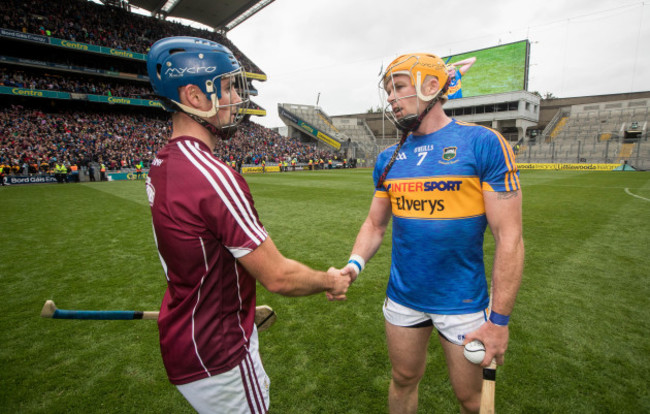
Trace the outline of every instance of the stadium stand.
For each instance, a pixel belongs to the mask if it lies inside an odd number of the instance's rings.
[[[211,38],[229,46],[242,61],[251,79],[265,81],[266,75],[221,33],[211,32],[131,13],[118,7],[104,6],[83,0],[27,3],[13,0],[0,3],[4,17],[0,31],[3,47],[0,51],[0,164],[13,174],[46,174],[52,172],[56,164],[79,165],[81,179],[89,179],[90,166],[98,173],[101,163],[110,171],[134,169],[141,161],[146,167],[169,136],[170,123],[167,115],[151,95],[144,59],[150,44],[159,38],[174,35],[189,35]],[[263,160],[269,163],[294,159],[300,164],[307,164],[310,159],[335,157],[331,151],[320,149],[313,143],[292,140],[251,121],[249,115],[233,139],[221,143],[215,151],[222,159],[255,166]],[[248,114],[265,115],[265,110],[253,102]],[[249,88],[256,96],[256,91],[250,80]]]
[[[362,118],[350,117],[332,117],[333,126],[340,132],[348,137],[357,146],[356,155],[357,158],[372,158],[374,159],[379,152],[379,146],[378,146],[374,135],[367,124]]]
[[[108,170],[132,169],[141,162],[148,165],[157,150],[165,144],[171,125],[165,116],[156,119],[140,114],[89,112],[65,110],[51,110],[46,112],[36,109],[27,109],[18,105],[13,105],[0,111],[0,164],[8,166],[16,173],[22,172],[22,164],[38,166],[29,170],[32,174],[50,171],[55,163],[62,162],[68,165],[75,164],[85,168],[89,163],[104,163]],[[233,139],[219,143],[215,153],[226,161],[241,160],[243,164],[257,165],[263,160],[276,163],[280,160],[289,160],[295,157],[300,163],[305,164],[311,159],[332,157],[330,152],[317,150],[310,145],[297,142],[255,123],[249,121],[243,123]]]
[[[289,130],[295,133],[300,133],[303,138],[306,134],[310,139],[314,134],[314,130],[322,133],[333,139],[339,144],[348,138],[334,127],[328,116],[318,107],[309,105],[289,104],[279,104],[278,107],[280,115],[284,122],[294,128]],[[331,146],[332,142],[323,141],[323,143]],[[294,134],[290,134],[292,137]]]
[[[23,68],[0,66],[0,86],[23,88],[33,90],[43,90],[112,96],[145,98],[152,93],[151,89],[148,84],[137,85],[130,81],[107,78],[102,79],[85,75],[78,75],[71,73],[66,74],[45,72],[27,67]]]
[[[550,163],[627,163],[638,169],[650,170],[650,144],[648,140],[648,128],[650,124],[650,91],[638,93],[576,98],[553,99],[546,103],[542,102],[542,112],[546,111],[548,116],[552,113],[550,120],[540,122],[540,136],[531,136],[519,150],[518,159],[525,162]]]
[[[509,141],[517,153],[517,158],[520,162],[535,163],[626,163],[640,170],[650,170],[650,143],[647,138],[650,125],[650,92],[644,92],[565,98],[544,99],[531,97],[531,93],[523,91],[518,93],[487,95],[481,97],[457,99],[445,104],[445,112],[450,116],[463,121],[476,123],[496,129]],[[349,119],[352,124],[355,119],[362,119],[374,136],[377,147],[381,150],[396,143],[400,134],[381,112],[370,112],[334,117],[335,125],[340,128],[340,120]]]
[[[379,148],[376,144],[374,135],[363,119],[346,116],[340,117],[330,117],[320,106],[279,103],[278,108],[279,116],[288,128],[288,136],[303,142],[313,142],[315,138],[318,147],[340,152],[343,158],[354,160],[364,160],[366,166],[372,165],[378,153]]]
[[[18,0],[4,0],[0,5],[0,10],[3,15],[3,28],[27,34],[33,34],[132,52],[146,54],[151,44],[162,37],[183,35],[207,38],[221,43],[230,48],[249,71],[259,73],[264,73],[228,39],[222,34],[132,13],[119,7],[105,6],[89,1],[79,0],[60,0],[53,2],[26,2]]]
[[[0,29],[0,163],[14,173],[47,171],[56,160],[80,164],[82,171],[90,164],[104,162],[109,169],[128,168],[141,161],[146,165],[164,141],[165,131],[169,126],[166,114],[152,97],[143,59],[152,42],[165,36],[188,35],[213,39],[231,48],[247,70],[251,95],[258,95],[252,80],[266,81],[266,74],[225,36],[227,30],[269,3],[244,0],[214,6],[215,10],[230,6],[227,16],[217,19],[225,28],[215,32],[198,29],[152,17],[141,16],[123,9],[125,2],[107,2],[115,5],[101,5],[84,0],[64,0],[53,2],[29,2],[6,0],[0,3],[3,18]],[[513,144],[520,161],[535,163],[585,162],[594,163],[628,163],[639,169],[650,169],[650,146],[647,135],[649,116],[650,92],[546,100],[527,91],[459,99],[446,103],[445,112],[458,119],[498,129]],[[295,159],[304,164],[311,159],[365,159],[369,167],[381,150],[395,143],[400,135],[379,111],[330,117],[322,107],[297,104],[278,104],[278,112],[288,128],[288,138],[251,121],[251,115],[265,116],[266,110],[253,102],[246,121],[234,139],[215,150],[225,160],[236,160],[253,165]],[[131,3],[154,4],[148,0],[138,0]],[[241,5],[251,8],[241,12]],[[183,2],[174,7],[187,7]]]

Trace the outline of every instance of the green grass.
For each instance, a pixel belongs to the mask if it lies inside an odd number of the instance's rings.
[[[155,321],[73,321],[41,319],[39,313],[45,299],[53,299],[61,309],[157,309],[166,286],[152,238],[150,215],[142,182],[105,182],[83,184],[0,187],[0,284],[3,294],[0,309],[0,413],[191,413],[192,409],[166,378],[159,353]],[[524,226],[526,246],[526,269],[511,326],[511,339],[505,366],[499,369],[497,384],[497,410],[506,413],[649,413],[650,346],[648,341],[650,282],[650,172],[569,172],[525,171],[521,175],[524,191]],[[329,303],[322,294],[304,298],[286,298],[258,289],[258,302],[271,305],[278,313],[278,323],[260,335],[263,362],[271,380],[272,413],[385,413],[390,370],[386,351],[381,309],[390,263],[390,237],[349,292],[347,303]],[[370,170],[348,170],[247,176],[260,218],[284,255],[321,269],[344,264],[372,197]],[[431,343],[426,374],[420,389],[420,412],[458,413],[438,342]],[[488,236],[485,247],[488,268],[494,247]]]

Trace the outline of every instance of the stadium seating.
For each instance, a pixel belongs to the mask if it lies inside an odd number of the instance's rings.
[[[146,53],[153,42],[164,37],[181,35],[202,37],[217,41],[229,47],[248,70],[257,73],[264,73],[227,38],[220,34],[150,17],[138,15],[116,7],[111,7],[84,0],[62,0],[47,2],[26,2],[19,0],[3,0],[0,4],[0,10],[4,18],[1,27],[20,32],[40,35],[141,53]]]
[[[563,162],[618,163],[626,162],[640,169],[650,169],[650,144],[647,137],[647,133],[650,126],[650,99],[628,99],[630,100],[610,101],[573,105],[560,109],[543,132],[541,141],[520,149],[518,159],[525,162]]]
[[[147,167],[157,151],[166,143],[171,125],[164,116],[158,119],[136,114],[88,112],[63,110],[46,112],[14,105],[0,111],[0,164],[19,167],[26,163],[40,165],[34,173],[47,171],[57,161],[86,167],[91,162],[104,163],[108,170],[118,170],[133,169],[141,160]],[[226,161],[241,159],[244,165],[258,165],[263,159],[270,163],[296,158],[299,163],[306,164],[309,159],[333,157],[329,151],[316,149],[311,145],[292,140],[251,121],[245,121],[231,140],[219,142],[214,154]],[[49,167],[39,167],[44,161]],[[13,172],[22,172],[20,167]]]
[[[15,0],[0,2],[0,9],[4,13],[2,40],[6,47],[0,53],[0,86],[6,87],[0,97],[0,163],[16,174],[22,173],[24,164],[29,166],[29,174],[48,172],[56,161],[79,165],[82,169],[91,164],[104,163],[108,170],[129,169],[142,161],[146,167],[167,140],[170,126],[167,113],[151,105],[151,91],[142,57],[124,59],[118,56],[132,50],[144,56],[153,40],[174,35],[190,35],[213,39],[228,46],[243,63],[246,70],[262,81],[266,75],[223,35],[127,12],[120,8],[100,5],[83,0],[69,0],[27,3]],[[229,142],[220,142],[214,153],[228,161],[240,159],[244,164],[256,165],[264,159],[268,163],[296,158],[299,163],[307,163],[310,158],[332,158],[332,152],[290,139],[251,121],[249,115],[235,136]],[[88,53],[90,45],[114,48],[116,57],[109,53]],[[54,47],[49,43],[62,45],[66,41],[76,42],[76,47]],[[43,99],[38,96],[52,97],[47,93],[65,93],[64,97],[55,94],[53,99]],[[131,98],[143,98],[144,105],[133,104]],[[258,105],[252,104],[253,111],[264,112]],[[32,40],[25,44],[25,36]]]
[[[378,154],[379,148],[374,135],[366,123],[364,119],[346,116],[330,117],[320,106],[278,103],[280,117],[289,127],[289,135],[306,141],[313,140],[314,135],[324,134],[334,142],[323,140],[317,145],[327,148],[330,144],[340,145],[340,151],[344,153],[344,158],[367,160],[366,166],[371,165]]]
[[[343,117],[332,117],[333,124],[337,129],[340,132],[350,138],[353,142],[357,144],[360,150],[356,158],[368,158],[375,157],[379,152],[380,147],[378,146],[374,135],[363,118],[350,117],[347,116]]]
[[[211,38],[229,46],[249,71],[262,81],[267,75],[221,33],[211,32],[128,12],[118,7],[97,4],[84,0],[64,0],[53,2],[24,2],[20,0],[4,0],[0,5],[4,17],[0,26],[3,49],[0,53],[0,87],[5,87],[0,95],[0,161],[21,168],[23,158],[37,158],[99,161],[100,157],[119,167],[124,159],[127,165],[139,159],[147,160],[163,142],[162,137],[152,135],[151,127],[167,128],[166,114],[147,101],[150,91],[142,58],[128,58],[130,51],[144,56],[153,41],[166,36],[189,35]],[[637,98],[570,103],[560,108],[552,120],[540,124],[549,126],[536,138],[531,135],[518,141],[518,160],[530,162],[628,162],[638,168],[650,169],[650,150],[647,135],[650,117],[648,96]],[[380,150],[393,144],[399,136],[392,125],[386,125],[380,113],[373,113],[331,117],[320,107],[290,104],[292,110],[303,120],[340,143],[348,158],[363,158],[372,161]],[[228,145],[216,150],[224,159],[243,158],[254,164],[264,158],[269,162],[295,157],[304,163],[313,157],[328,158],[336,155],[312,136],[288,139],[251,121],[249,115],[240,135]],[[105,125],[96,119],[97,113],[109,124],[118,125],[128,123],[131,129],[127,138],[110,143],[106,137],[126,135],[110,129],[99,131]],[[116,55],[91,53],[82,49],[90,45],[104,46],[116,51]],[[40,126],[22,131],[14,130],[19,122],[36,122]],[[94,137],[88,138],[84,119],[95,120]],[[42,91],[64,93],[64,98],[38,97]],[[48,44],[53,38],[61,45],[64,41],[75,42],[69,47],[54,47]],[[128,98],[116,103],[115,97],[143,99],[141,104],[128,104]],[[251,114],[262,115],[265,109],[253,104]],[[147,134],[146,142],[133,141],[139,134]],[[511,131],[500,131],[514,142]],[[462,111],[454,117],[465,121]],[[17,94],[6,90],[19,87]],[[31,36],[33,40],[26,44],[24,38]],[[34,141],[34,133],[44,142]],[[542,110],[549,102],[541,101]],[[255,142],[247,145],[245,137]],[[83,141],[72,145],[74,139]]]

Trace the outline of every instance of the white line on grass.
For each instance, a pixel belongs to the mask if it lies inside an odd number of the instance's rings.
[[[638,195],[636,195],[630,192],[628,188],[625,188],[625,191],[627,194],[632,196],[643,200],[648,201],[650,202],[650,199],[642,197]]]

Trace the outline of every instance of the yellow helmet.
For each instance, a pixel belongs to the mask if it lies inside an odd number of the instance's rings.
[[[401,55],[392,62],[390,64],[382,76],[382,86],[385,86],[393,75],[403,74],[408,75],[411,79],[411,83],[415,88],[418,97],[424,101],[430,101],[438,97],[445,100],[450,79],[447,66],[441,58],[433,54],[419,53]],[[441,88],[434,95],[424,95],[421,90],[422,84],[427,76],[433,76],[437,78]]]
[[[398,129],[404,132],[412,131],[418,128],[421,120],[438,101],[446,101],[450,79],[447,66],[437,55],[421,53],[413,53],[400,56],[391,63],[382,75],[380,83],[380,93],[383,97],[384,113]],[[392,110],[392,103],[387,101],[386,88],[389,82],[394,83],[394,75],[406,75],[410,77],[411,83],[415,90],[415,95],[403,96],[395,99],[394,102],[415,97],[428,104],[420,110],[419,101],[416,113],[404,115],[398,118]],[[425,95],[422,90],[422,86],[427,76],[434,76],[438,80],[439,86],[438,90],[430,95]]]

